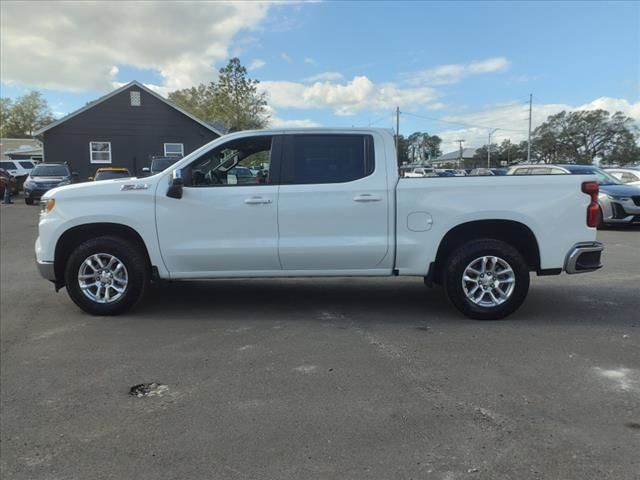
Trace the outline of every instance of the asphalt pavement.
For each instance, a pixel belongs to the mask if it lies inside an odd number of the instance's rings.
[[[531,292],[523,307],[506,320],[487,322],[467,320],[448,304],[440,288],[427,289],[419,278],[266,280],[232,280],[154,285],[142,304],[129,314],[114,318],[87,316],[70,301],[65,290],[55,293],[51,284],[37,276],[33,251],[39,210],[19,203],[0,207],[0,339],[1,475],[3,479],[473,479],[640,479],[640,229],[618,229],[599,232],[599,239],[605,243],[604,269],[591,274],[532,278]],[[152,383],[134,391],[142,396],[130,395],[133,386]]]

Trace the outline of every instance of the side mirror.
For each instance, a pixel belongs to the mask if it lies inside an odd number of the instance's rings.
[[[182,177],[181,170],[173,170],[172,175],[167,192],[167,196],[171,198],[180,199],[183,195],[183,191],[184,181]]]

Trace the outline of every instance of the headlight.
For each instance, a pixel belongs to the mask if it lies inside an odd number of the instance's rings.
[[[65,180],[61,182],[57,185],[59,186],[63,186],[71,184],[71,181],[69,180]]]
[[[23,185],[25,187],[30,188],[35,187],[35,182],[31,180],[26,180]]]
[[[605,194],[606,197],[612,200],[619,201],[626,201],[630,200],[630,197],[620,196]]]
[[[52,199],[41,200],[40,205],[41,208],[40,213],[43,215],[48,213],[54,209],[55,205],[55,199],[51,198]]]

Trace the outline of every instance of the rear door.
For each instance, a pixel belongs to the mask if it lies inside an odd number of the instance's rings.
[[[383,155],[384,148],[375,149],[374,135],[368,134],[295,134],[285,135],[278,200],[279,256],[283,270],[332,273],[373,270],[391,267],[389,236],[389,198],[384,158],[375,158],[376,151]]]

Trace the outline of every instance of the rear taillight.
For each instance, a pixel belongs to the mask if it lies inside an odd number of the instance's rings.
[[[590,227],[597,227],[599,220],[599,209],[598,200],[599,186],[597,182],[593,181],[587,182],[582,182],[582,192],[588,194],[592,200],[587,208],[587,225]]]

